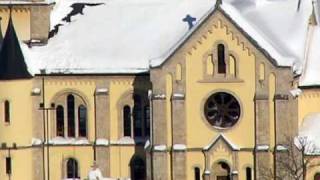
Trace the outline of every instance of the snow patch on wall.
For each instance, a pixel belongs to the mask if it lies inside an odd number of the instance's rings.
[[[154,145],[154,150],[159,151],[166,151],[167,150],[167,146],[165,145],[156,145],[155,147]]]

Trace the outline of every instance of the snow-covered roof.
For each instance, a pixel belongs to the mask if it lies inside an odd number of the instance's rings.
[[[25,46],[23,48],[27,63],[33,73],[39,73],[42,68],[48,73],[136,73],[149,71],[150,66],[159,66],[188,39],[201,23],[205,22],[206,18],[211,15],[215,8],[215,0],[57,0],[51,16],[51,29],[57,31],[45,46],[35,46],[30,49]],[[221,10],[240,28],[267,54],[280,66],[293,66],[295,71],[300,74],[305,64],[306,54],[309,18],[312,13],[312,0],[302,0],[298,10],[299,0],[223,0]],[[83,15],[80,13],[71,17],[71,23],[62,20],[74,10],[71,6],[76,3],[104,3],[98,6],[84,6]],[[187,23],[182,20],[188,15],[197,18],[195,26],[190,30]],[[319,20],[319,3],[315,3],[316,16]],[[311,59],[316,60],[319,54],[313,53]],[[312,36],[317,39],[317,33]],[[310,46],[316,48],[318,44]],[[310,78],[305,76],[308,81]]]
[[[52,28],[59,23],[64,25],[59,27],[58,33],[50,39],[47,45],[40,47],[32,47],[29,51],[25,51],[28,65],[31,66],[34,73],[39,73],[39,69],[45,69],[49,72],[78,73],[135,73],[148,71],[149,67],[149,60],[156,58],[162,55],[188,31],[188,27],[187,23],[181,20],[188,14],[199,19],[215,4],[210,0],[103,0],[58,0],[51,16],[52,24]],[[83,15],[76,15],[71,17],[71,23],[61,21],[73,9],[69,6],[77,2],[100,3],[105,3],[102,5],[89,7],[85,7],[83,11]]]

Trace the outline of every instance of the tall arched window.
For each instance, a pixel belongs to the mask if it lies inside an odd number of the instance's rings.
[[[195,178],[193,179],[197,180],[200,180],[200,168],[196,167],[194,168],[194,172]]]
[[[126,105],[125,107],[124,105],[123,112],[123,130],[124,136],[131,136],[131,111],[130,106]]]
[[[63,106],[59,105],[58,105],[56,109],[56,135],[59,136],[64,137],[64,111]]]
[[[252,171],[250,167],[247,167],[246,170],[246,180],[252,180]]]
[[[4,114],[5,112],[4,116],[4,120],[6,123],[10,123],[10,104],[8,100],[7,99],[4,103]]]
[[[145,136],[150,136],[150,106],[148,105],[144,107],[144,120],[145,126],[144,124],[145,128]]]
[[[140,96],[136,95],[134,97],[134,108],[133,112],[134,118],[134,137],[141,137],[142,135],[142,107],[141,100]]]
[[[74,96],[70,94],[70,95],[67,96],[67,106],[68,128],[68,136],[71,137],[75,137],[75,114],[74,110],[75,106]]]
[[[78,113],[79,123],[78,122],[79,128],[79,136],[82,137],[86,137],[87,135],[87,109],[84,105],[80,105],[78,109]]]
[[[78,164],[76,160],[72,158],[70,158],[69,160],[68,158],[67,165],[67,178],[79,178],[78,173]]]
[[[218,44],[218,53],[217,51],[218,55],[218,73],[223,74],[227,73],[226,72],[225,54],[225,46],[222,44]]]

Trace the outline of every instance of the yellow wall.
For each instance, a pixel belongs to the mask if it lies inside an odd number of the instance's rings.
[[[299,113],[298,111],[299,121],[299,125],[302,125],[303,121],[303,120],[308,114],[315,113],[320,113],[320,105],[319,107],[320,101],[320,90],[318,89],[304,89],[302,94],[298,96],[298,107]]]
[[[27,180],[33,180],[32,177],[32,153],[31,149],[25,149],[21,150],[11,150],[10,155],[11,153],[12,163],[12,171],[11,180],[16,180],[20,179]],[[0,153],[1,162],[0,165],[0,179],[3,180],[9,180],[9,176],[6,173],[5,162],[5,158],[9,156],[9,152],[4,150],[3,149]]]
[[[14,26],[18,36],[19,40],[23,41],[26,40],[30,40],[30,10],[24,9],[21,9],[17,10],[13,10],[12,13],[12,18]],[[1,9],[0,12],[0,17],[2,18],[1,23],[1,27],[3,36],[4,36],[7,28],[9,16],[9,12],[8,9]]]
[[[4,110],[3,103],[1,103],[0,112],[1,112],[0,119],[0,132],[1,142],[7,142],[10,147],[12,143],[16,143],[23,146],[31,144],[32,132],[32,123],[31,119],[32,111],[32,103],[30,94],[32,89],[32,80],[18,80],[16,81],[4,81],[0,82],[0,101],[9,100],[10,104],[10,110],[11,122],[8,124],[4,122]]]
[[[238,45],[236,40],[232,38],[231,34],[227,34],[225,28],[216,29],[214,28],[212,34],[207,34],[207,38],[203,40],[201,44],[197,44],[197,48],[193,50],[191,56],[189,53],[186,58],[187,65],[186,66],[186,83],[187,81],[186,90],[187,127],[187,141],[188,147],[203,147],[209,144],[210,141],[220,133],[224,133],[232,142],[236,142],[239,147],[254,147],[254,104],[253,102],[255,90],[255,57],[248,54],[248,51],[244,51],[240,45]],[[202,65],[203,55],[218,41],[228,42],[227,43],[229,50],[235,52],[237,55],[237,60],[240,64],[238,77],[241,82],[217,83],[198,83],[202,80],[203,71]],[[206,98],[216,91],[224,91],[229,92],[239,99],[241,107],[241,116],[237,124],[233,127],[229,129],[221,131],[210,126],[204,116],[203,108]],[[247,128],[247,132],[243,130]]]

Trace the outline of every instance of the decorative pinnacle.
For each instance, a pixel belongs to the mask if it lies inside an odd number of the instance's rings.
[[[216,0],[216,5],[214,6],[219,7],[221,4],[222,6],[223,1],[221,0]]]

